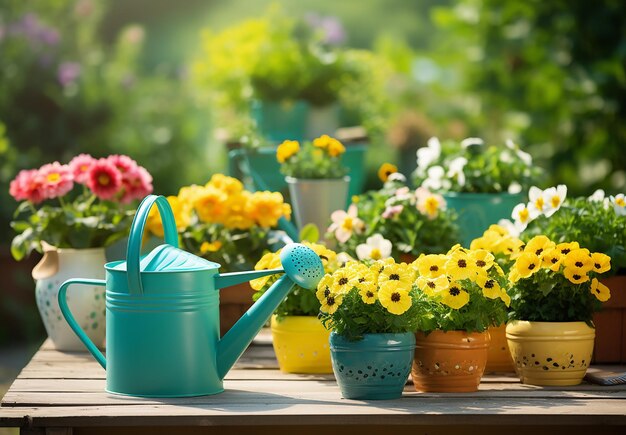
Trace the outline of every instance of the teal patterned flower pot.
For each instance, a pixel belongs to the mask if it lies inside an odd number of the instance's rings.
[[[514,207],[525,200],[525,195],[522,193],[515,194],[503,193],[465,193],[449,192],[442,194],[449,208],[454,209],[458,214],[458,223],[460,230],[462,246],[468,247],[473,239],[482,236],[483,232],[492,224],[496,224],[501,219],[511,219],[511,214]]]
[[[415,337],[413,333],[383,334],[365,334],[362,340],[350,341],[332,331],[330,338],[330,347],[333,370],[343,397],[347,399],[376,400],[400,398],[410,373],[415,345]]]

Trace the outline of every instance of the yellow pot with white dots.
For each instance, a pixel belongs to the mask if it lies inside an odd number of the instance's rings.
[[[595,329],[589,326],[584,322],[545,322],[523,321],[510,321],[506,328],[506,335],[516,371],[522,383],[543,386],[570,386],[580,384],[587,371],[592,356],[595,336]]]
[[[271,328],[274,349],[278,362],[280,370],[287,373],[320,374],[333,373],[332,368],[329,345],[330,332],[322,324],[316,316],[285,316],[279,320],[274,314],[271,319]]]

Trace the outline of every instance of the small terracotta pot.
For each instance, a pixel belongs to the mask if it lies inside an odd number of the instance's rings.
[[[248,282],[239,284],[226,288],[220,292],[220,332],[222,336],[227,332],[253,304],[252,298],[255,291],[250,286]]]
[[[506,324],[503,324],[497,327],[490,327],[488,330],[491,340],[488,350],[488,355],[485,372],[514,372],[514,366],[506,337]]]
[[[416,390],[426,392],[468,392],[477,391],[482,376],[485,369],[490,339],[488,332],[476,333],[468,333],[464,331],[451,331],[445,332],[436,330],[428,334],[416,332],[416,345],[412,369],[412,379]]]
[[[512,321],[507,324],[506,334],[516,371],[522,383],[545,386],[570,386],[580,384],[586,372],[591,359],[594,344],[595,330],[583,322],[548,322]]]

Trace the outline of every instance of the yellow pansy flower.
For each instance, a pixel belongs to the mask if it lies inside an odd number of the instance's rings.
[[[301,243],[314,251],[320,258],[325,271],[331,273],[335,271],[338,268],[337,255],[335,252],[320,244],[305,241]]]
[[[454,280],[460,280],[474,277],[478,272],[478,268],[471,260],[466,250],[461,248],[454,251],[449,257],[444,267],[446,274],[450,276]]]
[[[445,265],[448,260],[448,256],[441,254],[432,254],[428,255],[422,255],[411,264],[414,264],[420,276],[434,278],[441,275],[445,274]]]
[[[515,283],[519,281],[520,277],[521,279],[520,272],[514,267],[510,270],[508,278],[511,283]]]
[[[476,281],[479,286],[481,287],[483,295],[488,298],[493,299],[500,298],[501,296],[502,290],[498,282],[491,278],[486,275],[481,275],[479,274]]]
[[[457,243],[450,248],[446,255],[450,255],[455,252],[459,250],[463,252],[467,253],[467,250],[464,248],[458,243]]]
[[[539,270],[542,262],[540,258],[533,252],[524,252],[517,259],[511,271],[515,270],[519,276],[518,278],[528,278]],[[512,280],[511,275],[510,278]]]
[[[256,270],[265,270],[274,269],[280,267],[281,265],[279,253],[266,253],[256,264],[254,268]],[[277,275],[271,275],[258,278],[250,281],[250,286],[255,290],[261,290],[267,283],[271,279]]]
[[[573,250],[581,249],[578,242],[571,242],[569,243],[559,243],[556,247],[561,253],[564,256],[568,254]]]
[[[460,283],[456,282],[452,282],[446,291],[442,293],[443,296],[441,302],[449,307],[457,310],[461,308],[469,302],[469,293],[465,291]]]
[[[554,248],[557,245],[544,235],[539,235],[534,237],[528,242],[524,248],[524,252],[531,252],[541,258],[544,251]]]
[[[574,272],[580,275],[584,275],[595,267],[591,257],[588,249],[582,248],[578,248],[570,251],[563,259],[562,264],[567,268]]]
[[[603,273],[609,271],[611,268],[611,258],[607,254],[597,252],[592,254],[591,253],[591,257],[593,265],[593,271],[597,273]]]
[[[390,175],[394,173],[398,172],[398,167],[394,165],[389,163],[383,163],[378,170],[378,175],[379,179],[383,182],[386,182]]]
[[[558,272],[560,268],[563,256],[558,248],[554,247],[547,250],[543,252],[542,261],[542,267],[547,268],[553,271]]]
[[[407,311],[412,306],[412,300],[407,287],[403,286],[399,281],[390,280],[382,283],[379,290],[378,295],[381,304],[391,313],[396,315],[400,315]]]
[[[503,227],[497,224],[491,224],[488,229],[487,231],[491,231],[496,233],[501,237],[508,236],[509,232]]]
[[[332,284],[333,279],[331,274],[325,274],[323,278],[319,281],[316,292],[316,296],[321,303],[332,293],[330,287]]]
[[[341,294],[346,293],[352,289],[353,285],[352,283],[353,273],[350,269],[342,268],[333,273],[333,281],[330,286],[332,293]]]
[[[576,269],[572,269],[565,267],[563,274],[568,280],[574,284],[581,284],[585,282],[589,281],[589,277],[586,273]]]
[[[448,289],[449,285],[449,281],[445,275],[440,275],[437,277],[433,277],[419,276],[416,281],[418,288],[428,295],[431,296],[444,291]]]
[[[602,302],[606,302],[610,297],[610,290],[607,286],[603,284],[596,278],[594,278],[591,283],[590,291],[598,300]]]
[[[511,259],[515,259],[519,257],[524,249],[524,242],[516,237],[506,237],[501,240],[499,247],[502,252],[510,256]]]
[[[343,294],[338,294],[332,293],[321,301],[321,305],[320,310],[324,313],[331,314],[335,313],[341,304],[343,300]]]
[[[386,265],[383,269],[378,276],[378,283],[381,284],[387,281],[396,281],[406,288],[410,288],[415,280],[415,274],[412,268],[408,267],[406,264],[402,263],[403,264],[394,264]]]
[[[505,303],[506,307],[509,307],[511,302],[511,298],[510,297],[506,291],[502,290],[499,296],[501,300]]]
[[[476,267],[481,270],[486,271],[490,269],[494,264],[495,258],[493,254],[486,250],[482,249],[476,250],[470,250],[469,254],[469,258]]]
[[[285,140],[278,146],[276,154],[279,163],[284,163],[288,159],[294,155],[300,150],[300,146],[298,141]]]
[[[367,282],[360,283],[357,287],[359,291],[359,295],[360,295],[363,302],[367,304],[373,304],[378,299],[377,292],[377,288],[376,284],[375,284],[370,281],[365,281]]]

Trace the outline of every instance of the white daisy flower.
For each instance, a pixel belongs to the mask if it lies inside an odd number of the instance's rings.
[[[383,238],[382,234],[375,234],[369,237],[368,237],[365,244],[359,244],[356,248],[356,253],[359,260],[371,259],[376,260],[387,258],[391,256],[392,244],[389,240]]]

